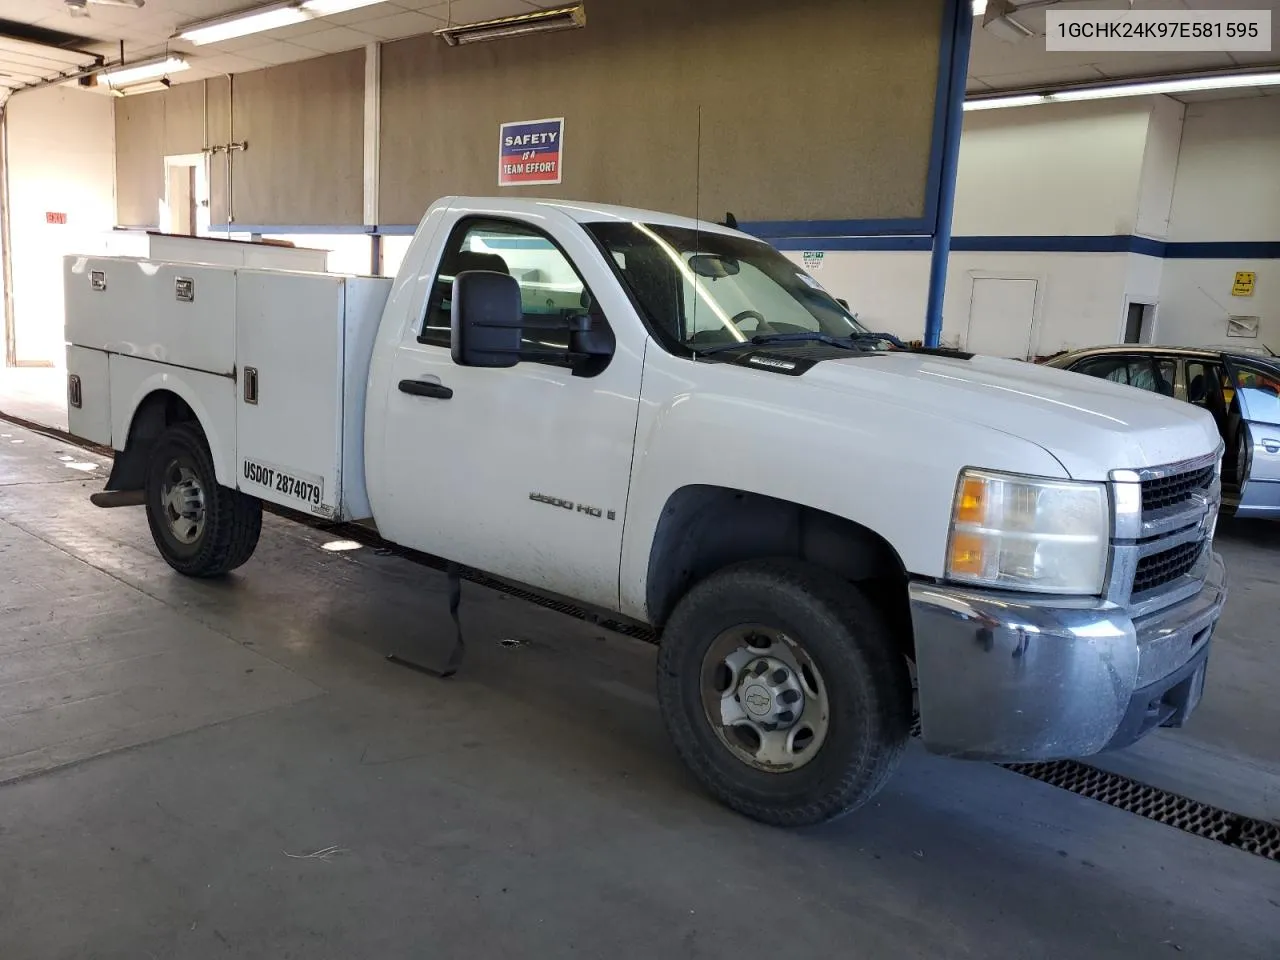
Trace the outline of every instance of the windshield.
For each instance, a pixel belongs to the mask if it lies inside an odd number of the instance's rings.
[[[586,224],[586,228],[602,243],[659,337],[696,352],[723,345],[748,342],[757,337],[816,334],[845,339],[869,332],[813,279],[767,244],[741,237],[652,224],[619,222]]]

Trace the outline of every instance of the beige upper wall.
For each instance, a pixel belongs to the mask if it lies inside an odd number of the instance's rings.
[[[502,189],[505,194],[612,202],[717,218],[731,210],[742,220],[920,217],[924,211],[943,6],[941,0],[755,0],[657,0],[589,4],[585,30],[451,48],[429,35],[385,46],[382,61],[380,223],[414,223],[432,200],[450,194],[492,195],[496,190],[500,123],[565,116],[562,185]]]
[[[232,153],[230,177],[234,192],[234,221],[250,225],[360,223],[363,199],[363,51],[358,50],[224,78],[177,85],[165,92],[119,98],[115,102],[119,223],[127,225],[155,225],[164,191],[163,157],[201,152],[206,146],[222,146],[232,141],[248,143],[248,149]],[[210,157],[211,223],[227,220],[227,153]]]
[[[589,0],[586,29],[453,48],[429,35],[389,44],[383,49],[379,223],[415,224],[430,203],[444,194],[496,194],[499,126],[503,122],[565,116],[564,183],[502,192],[621,203],[717,218],[732,210],[741,220],[915,218],[924,212],[944,0],[723,0]],[[237,140],[250,145],[232,158],[235,222],[255,225],[360,224],[363,220],[363,120],[364,52],[358,50],[241,75],[228,79],[180,85],[167,92],[116,100],[117,167],[120,223],[155,224],[163,187],[163,157]],[[226,222],[226,157],[218,154],[211,162],[212,223]]]
[[[233,139],[248,142],[248,150],[233,155],[234,218],[240,224],[360,224],[363,216],[363,155],[364,51],[358,50],[235,76],[233,97]]]

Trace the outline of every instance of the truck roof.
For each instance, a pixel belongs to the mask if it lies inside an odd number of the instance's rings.
[[[498,203],[514,212],[537,213],[540,208],[553,207],[580,223],[607,222],[638,222],[699,230],[704,232],[749,237],[749,235],[728,228],[721,224],[652,210],[583,201],[531,198],[489,197],[457,197],[443,198],[442,203],[447,203],[454,208],[472,203],[481,204],[487,207]]]

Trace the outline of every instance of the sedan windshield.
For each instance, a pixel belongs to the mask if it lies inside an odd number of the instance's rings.
[[[677,344],[695,352],[775,338],[804,342],[863,337],[869,332],[813,279],[766,243],[719,233],[636,222],[611,222],[585,225],[605,248],[655,332],[670,345]]]

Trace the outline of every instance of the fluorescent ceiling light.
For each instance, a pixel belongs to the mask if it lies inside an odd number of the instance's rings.
[[[584,27],[586,23],[586,11],[582,3],[578,5],[547,9],[518,15],[458,25],[453,25],[434,31],[435,35],[441,37],[451,46],[526,35],[536,33],[551,32]]]
[[[982,110],[1050,103],[1104,99],[1163,94],[1172,94],[1280,85],[1280,71],[1180,78],[1061,90],[1042,94],[1023,94],[967,100],[963,106],[966,111]]]
[[[301,5],[302,9],[316,17],[322,17],[377,4],[385,0],[306,0]]]
[[[187,61],[180,57],[168,57],[168,58],[127,65],[109,69],[97,74],[97,84],[104,86],[119,88],[148,81],[154,81],[173,73],[180,72],[189,68]]]
[[[280,3],[189,25],[178,32],[177,37],[197,45],[202,45],[255,34],[339,13],[374,5],[385,0],[290,0]]]
[[[133,84],[125,88],[111,87],[110,92],[117,97],[121,97],[154,92],[161,92],[166,91],[172,87],[171,82],[166,79],[160,79]]]
[[[209,44],[279,28],[306,21],[311,18],[293,3],[251,11],[243,14],[200,23],[185,28],[178,34],[179,38],[196,45]]]

